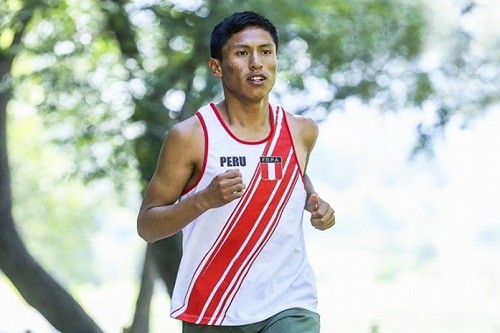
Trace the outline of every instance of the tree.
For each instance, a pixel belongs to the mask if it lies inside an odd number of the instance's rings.
[[[28,303],[37,309],[57,328],[62,331],[93,332],[102,332],[81,307],[34,259],[28,252],[15,227],[11,211],[12,209],[10,175],[8,164],[6,129],[6,109],[12,89],[9,78],[15,53],[3,50],[0,54],[0,76],[5,85],[0,92],[0,191],[1,195],[0,204],[0,266],[2,270],[15,285]],[[12,51],[20,46],[21,40],[33,12],[34,5],[29,3],[17,13],[16,25],[13,26]],[[68,309],[62,313],[61,308]]]
[[[293,111],[321,119],[334,110],[341,110],[343,101],[355,97],[394,111],[400,108],[430,106],[436,114],[436,123],[420,125],[419,149],[425,149],[451,117],[459,115],[463,102],[475,110],[494,102],[492,90],[478,91],[481,96],[450,105],[448,93],[440,88],[436,73],[453,74],[459,82],[461,75],[445,66],[429,71],[421,69],[417,59],[423,50],[427,24],[426,7],[421,3],[381,0],[353,1],[257,1],[209,1],[185,4],[181,1],[163,1],[143,2],[116,0],[73,2],[47,0],[33,1],[8,1],[0,6],[3,12],[0,24],[0,109],[2,132],[5,136],[7,102],[14,98],[35,105],[43,115],[47,124],[57,135],[53,138],[79,162],[75,174],[89,180],[108,177],[120,188],[127,185],[122,172],[131,167],[138,168],[142,187],[151,178],[163,138],[170,127],[188,117],[201,105],[221,95],[219,85],[206,68],[209,33],[216,22],[233,11],[251,9],[264,13],[278,26],[280,38],[279,56],[281,71],[274,98],[284,102],[292,96],[301,101]],[[147,332],[149,308],[155,274],[159,275],[172,291],[180,255],[180,235],[147,246],[136,315],[130,332]],[[33,286],[22,287],[27,277],[20,273],[17,281],[8,274],[14,257],[2,255],[11,251],[25,254],[25,263],[30,262],[19,237],[7,237],[17,234],[11,212],[10,177],[7,160],[6,138],[2,137],[0,153],[1,196],[0,266],[27,299],[36,292]],[[472,67],[492,63],[492,58],[478,59],[477,55],[465,56],[473,36],[457,44],[457,66]],[[30,303],[45,315],[47,304]],[[325,92],[321,97],[309,98],[318,87]],[[59,319],[47,318],[57,329]],[[15,63],[31,64],[27,69]],[[18,238],[16,247],[10,241]]]

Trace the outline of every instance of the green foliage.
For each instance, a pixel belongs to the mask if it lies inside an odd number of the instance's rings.
[[[74,173],[88,180],[109,176],[115,180],[118,187],[124,187],[127,179],[117,173],[135,165],[131,141],[134,137],[136,130],[128,121],[133,112],[130,95],[127,86],[128,71],[123,66],[118,49],[110,37],[106,36],[103,15],[91,1],[67,2],[63,1],[37,7],[29,29],[24,38],[22,51],[18,54],[12,75],[17,79],[15,99],[33,104],[44,116],[44,122],[53,129],[50,132],[54,141],[58,143],[79,162]],[[110,169],[118,172],[109,172]]]
[[[346,1],[330,2],[316,0],[308,3],[287,1],[205,2],[198,6],[187,7],[181,2],[153,2],[150,6],[132,2],[124,9],[117,2],[75,1],[44,2],[38,6],[22,45],[23,49],[17,55],[13,74],[16,79],[15,97],[19,100],[28,101],[43,113],[54,139],[79,162],[75,172],[88,180],[110,176],[118,187],[124,187],[127,180],[120,175],[129,168],[138,167],[143,180],[151,178],[163,137],[172,125],[192,115],[199,106],[215,98],[220,98],[220,85],[206,68],[210,31],[217,21],[236,10],[255,10],[266,14],[278,26],[282,45],[279,56],[282,73],[280,77],[293,94],[311,94],[305,84],[310,78],[317,77],[334,92],[331,99],[314,102],[327,111],[334,109],[334,104],[351,96],[357,96],[368,101],[386,88],[376,83],[379,74],[384,72],[384,63],[393,59],[411,59],[419,53],[424,18],[420,7],[403,2],[375,0],[350,2]],[[297,111],[304,113],[315,106],[301,105]],[[278,99],[286,99],[289,92],[277,92]],[[172,107],[178,96],[183,96],[180,106]],[[7,25],[2,30],[3,35],[9,35]]]
[[[64,176],[73,165],[70,157],[60,152],[60,148],[47,140],[41,119],[35,115],[26,112],[9,117],[9,136],[11,144],[11,163],[14,206],[13,213],[17,221],[23,221],[17,225],[29,250],[43,266],[47,268],[58,280],[66,284],[93,280],[95,276],[92,263],[93,258],[91,237],[96,228],[93,214],[88,213],[95,210],[101,198],[77,179],[70,179]]]
[[[383,110],[397,111],[402,108],[433,108],[437,122],[419,125],[420,136],[416,149],[425,149],[448,121],[457,114],[477,115],[488,105],[495,102],[493,84],[486,90],[476,89],[472,95],[443,87],[440,77],[445,76],[457,82],[472,80],[473,75],[485,66],[494,66],[495,62],[471,53],[472,37],[459,28],[454,36],[456,52],[451,53],[452,59],[437,69],[423,69],[419,63],[429,29],[429,10],[422,1],[395,0],[335,1],[314,0],[309,2],[284,0],[214,1],[187,2],[179,1],[129,1],[125,7],[121,1],[49,1],[33,2],[36,10],[17,56],[14,71],[16,99],[29,102],[42,112],[54,138],[80,162],[74,172],[88,180],[109,177],[120,188],[124,188],[129,180],[122,177],[124,170],[138,169],[143,180],[148,180],[153,173],[163,137],[172,125],[192,115],[197,108],[208,101],[221,98],[220,85],[207,69],[206,61],[209,56],[209,35],[216,22],[234,11],[255,10],[268,16],[278,27],[280,42],[279,58],[281,75],[273,97],[293,111],[322,119],[332,111],[342,110],[345,99],[356,97]],[[22,10],[17,1],[9,1],[5,9],[7,14],[0,24],[0,47],[8,46],[17,14]],[[485,75],[479,86],[489,80],[495,83],[499,78]],[[320,96],[316,94],[318,87],[327,92]]]

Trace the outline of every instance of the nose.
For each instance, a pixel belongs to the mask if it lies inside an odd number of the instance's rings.
[[[260,69],[263,67],[260,55],[256,52],[254,52],[250,58],[250,61],[249,65],[252,70]]]

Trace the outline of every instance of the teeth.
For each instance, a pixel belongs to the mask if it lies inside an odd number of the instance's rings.
[[[251,80],[254,81],[260,82],[260,81],[264,80],[264,78],[259,76],[257,77],[252,77]]]

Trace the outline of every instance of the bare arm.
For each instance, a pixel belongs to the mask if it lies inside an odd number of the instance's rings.
[[[184,200],[178,201],[184,189],[195,181],[200,176],[204,147],[202,130],[197,119],[194,117],[173,127],[166,138],[160,153],[156,170],[146,190],[137,220],[137,227],[139,235],[148,242],[153,242],[173,235],[209,209],[221,206],[241,196],[244,189],[241,174],[236,170],[230,170],[215,177],[208,187]]]
[[[297,152],[299,157],[305,160],[303,171],[304,174],[303,179],[304,187],[307,194],[305,206],[304,209],[311,213],[311,217],[310,220],[312,225],[319,230],[325,230],[331,227],[335,224],[335,218],[334,211],[330,204],[322,199],[315,190],[311,180],[307,174],[306,171],[310,155],[314,148],[319,131],[317,124],[313,120],[301,117],[303,118],[296,118],[295,132],[299,134],[296,143],[301,143],[296,145]]]

